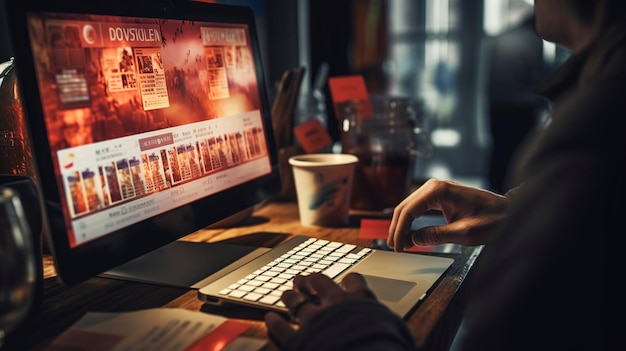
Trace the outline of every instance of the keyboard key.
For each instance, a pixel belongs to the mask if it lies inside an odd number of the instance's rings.
[[[346,252],[346,253],[351,251],[357,246],[355,245],[349,244],[345,244],[336,250],[336,252]]]
[[[252,292],[247,294],[243,297],[243,299],[251,301],[255,301],[259,300],[262,296],[263,295],[256,293]]]
[[[245,292],[249,292],[253,290],[257,286],[249,285],[241,285],[237,290]]]
[[[258,300],[260,301],[259,302],[269,305],[273,305],[280,301],[280,296],[267,295]]]
[[[326,275],[331,278],[334,278],[352,265],[345,263],[335,263],[322,272],[322,274]]]
[[[244,296],[247,292],[238,290],[235,290],[228,293],[228,297],[229,296],[237,298],[240,298]]]

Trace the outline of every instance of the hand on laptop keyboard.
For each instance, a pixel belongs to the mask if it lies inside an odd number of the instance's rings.
[[[363,276],[356,273],[350,273],[346,275],[339,286],[328,276],[320,272],[307,275],[297,275],[293,280],[293,289],[284,291],[281,298],[290,313],[292,320],[303,326],[308,324],[319,311],[340,302],[351,299],[369,298],[376,300],[374,293],[369,289]],[[271,312],[266,315],[266,322],[271,336],[280,344],[285,339],[292,335],[295,331],[289,322],[276,313]]]
[[[282,350],[401,350],[405,351],[416,350],[415,342],[404,321],[396,314],[379,302],[362,275],[358,273],[348,273],[338,285],[331,278],[320,272],[304,276],[297,275],[293,281],[293,290],[287,290],[282,296],[282,300],[289,310],[293,320],[284,319],[280,314],[273,312],[267,313],[265,319],[270,339]],[[291,323],[299,323],[297,328]]]
[[[320,272],[329,277],[334,278],[351,266],[362,259],[373,250],[366,248],[357,249],[355,245],[339,243],[320,239],[310,238],[295,248],[257,270],[220,291],[220,295],[243,300],[249,303],[257,303],[261,306],[273,306],[284,309],[284,305],[280,298],[284,291],[292,288],[292,279],[299,274],[307,274]]]

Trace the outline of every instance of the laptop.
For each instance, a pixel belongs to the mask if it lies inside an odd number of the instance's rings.
[[[381,302],[400,317],[405,318],[425,297],[453,262],[452,258],[424,254],[404,253],[375,249],[322,240],[321,243],[310,237],[302,235],[296,235],[248,262],[239,261],[222,269],[214,274],[207,285],[199,289],[198,296],[204,303],[215,304],[232,303],[281,312],[288,312],[280,298],[281,292],[291,287],[290,280],[301,268],[305,272],[321,271],[338,282],[348,273],[355,272],[363,275],[369,287]],[[315,254],[311,248],[306,254],[297,254],[294,259],[285,258],[313,241],[316,250],[321,249],[322,253]],[[276,288],[275,283],[282,286],[272,292],[265,290]],[[340,253],[333,253],[335,249],[347,255],[340,258]],[[289,264],[294,264],[297,268],[289,268]],[[318,265],[310,262],[323,262]]]

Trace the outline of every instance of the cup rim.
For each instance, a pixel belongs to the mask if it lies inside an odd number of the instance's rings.
[[[329,166],[344,165],[353,164],[358,162],[358,157],[352,154],[340,153],[312,153],[310,154],[303,154],[291,156],[288,161],[290,165],[297,166]]]

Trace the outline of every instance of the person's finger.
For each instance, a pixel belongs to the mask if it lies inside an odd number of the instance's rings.
[[[410,236],[413,245],[438,245],[448,243],[453,243],[465,246],[473,246],[482,244],[488,241],[494,226],[498,224],[497,217],[495,220],[488,216],[484,215],[481,217],[470,217],[464,218],[442,225],[425,227],[415,231],[411,231]]]
[[[414,231],[410,231],[410,237],[412,245],[417,246],[430,246],[442,244],[446,242],[445,239],[441,239],[444,237],[441,230],[437,225],[432,227],[425,227]]]
[[[346,291],[351,292],[358,291],[367,288],[367,283],[364,277],[360,273],[351,272],[346,275],[342,280],[340,284]]]
[[[344,288],[346,292],[355,293],[363,297],[376,298],[375,294],[370,290],[364,277],[360,273],[351,272],[345,276],[342,280],[340,285]]]
[[[298,308],[295,309],[292,313],[292,321],[300,325],[300,326],[304,326],[308,324],[313,318],[323,307],[319,304],[309,300],[306,302],[300,304]]]
[[[307,304],[313,304],[313,303],[309,296],[298,292],[294,290],[285,290],[282,295],[281,298],[289,312],[290,316],[291,316],[293,321],[297,321],[299,317],[300,310]]]
[[[398,228],[404,225],[402,225],[406,219],[400,218],[406,215],[405,209],[409,200],[409,199],[414,193],[410,195],[397,205],[395,207],[393,211],[392,218],[388,230],[387,245],[395,250],[396,248],[396,234],[402,231]]]
[[[309,292],[314,291],[316,295],[308,296],[311,300],[291,308],[296,310],[291,312],[294,318],[294,321],[303,326],[307,325],[321,310],[345,299],[347,292],[340,286],[327,276],[318,272],[305,276],[301,276],[296,280],[294,278],[294,288]],[[300,300],[285,292],[282,296],[290,301],[288,302],[283,299],[286,305],[297,303],[292,300]],[[360,292],[361,295],[366,296],[367,292]],[[363,280],[361,286],[365,285]]]
[[[311,297],[314,298],[316,295],[316,291],[312,290],[312,287],[308,284],[303,281],[303,279],[308,275],[297,274],[294,278],[292,283],[293,287],[293,289],[301,293]]]
[[[414,217],[410,214],[403,210],[399,210],[397,216],[395,211],[393,217],[395,221],[390,227],[388,236],[387,241],[387,245],[392,248],[397,252],[403,251],[405,247],[408,247],[406,240],[409,231]]]
[[[480,222],[472,218],[464,218],[447,224],[441,225],[424,227],[414,231],[410,231],[409,237],[411,241],[411,245],[420,246],[431,246],[449,243],[454,243],[464,245],[476,245],[472,241],[471,228],[480,228]]]
[[[414,231],[410,231],[409,237],[411,241],[411,245],[420,246],[430,246],[448,243],[453,243],[464,244],[464,239],[467,239],[469,228],[479,225],[471,218],[465,218],[453,222],[441,225],[424,227]]]
[[[286,339],[294,335],[296,331],[288,321],[278,314],[274,312],[269,312],[265,314],[264,318],[267,328],[267,332],[270,339],[280,348]]]
[[[304,289],[308,291],[315,291],[320,303],[325,305],[336,302],[336,296],[344,291],[343,289],[329,277],[319,272],[317,273],[313,273],[304,277],[296,283],[294,280],[294,284],[298,283],[298,288],[302,287]]]
[[[387,245],[398,252],[403,251],[405,247],[410,247],[410,242],[409,231],[411,227],[413,220],[426,212],[430,208],[428,204],[432,186],[428,182],[421,187],[406,198],[397,206],[394,209],[391,223],[388,230]]]

